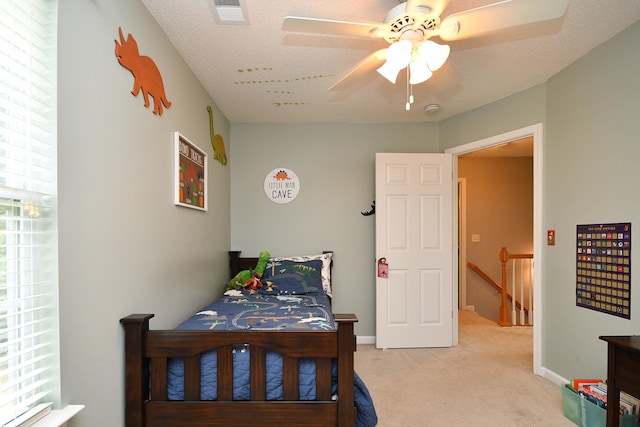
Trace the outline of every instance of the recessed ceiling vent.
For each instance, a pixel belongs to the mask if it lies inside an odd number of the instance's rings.
[[[248,23],[244,0],[214,0],[216,14],[215,15],[217,22],[223,24],[244,24]]]

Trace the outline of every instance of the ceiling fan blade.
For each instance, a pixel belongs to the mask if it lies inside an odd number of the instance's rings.
[[[440,25],[440,38],[446,41],[458,40],[476,36],[483,33],[525,24],[553,19],[563,16],[567,8],[569,0],[508,0],[456,13],[446,17]]]
[[[331,91],[340,91],[347,88],[361,78],[365,74],[381,65],[382,62],[386,60],[386,54],[388,49],[384,48],[374,52],[363,59],[348,71],[335,83],[328,89]]]
[[[423,8],[422,10],[424,11],[424,7],[430,8],[429,14],[432,15],[440,16],[449,4],[449,0],[407,0],[406,5],[406,10],[409,14],[413,11],[419,12]]]
[[[364,37],[370,38],[379,36],[375,34],[375,30],[382,25],[378,23],[363,23],[323,19],[291,16],[286,16],[281,27],[285,31],[315,33],[333,35],[338,35]]]

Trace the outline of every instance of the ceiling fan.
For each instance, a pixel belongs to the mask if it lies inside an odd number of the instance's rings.
[[[382,23],[337,21],[328,19],[288,16],[283,19],[282,30],[289,31],[384,39],[391,45],[387,48],[377,50],[358,63],[329,88],[329,90],[341,90],[346,88],[363,74],[376,67],[379,73],[394,84],[400,71],[407,68],[410,85],[421,83],[425,81],[446,62],[451,48],[447,45],[439,44],[429,39],[436,37],[443,41],[454,41],[478,36],[488,32],[515,26],[559,18],[565,14],[569,0],[507,0],[452,14],[441,19],[441,15],[449,4],[449,0],[408,0],[397,5],[390,10]]]

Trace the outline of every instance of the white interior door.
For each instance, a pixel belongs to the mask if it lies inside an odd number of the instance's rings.
[[[453,188],[452,158],[451,154],[377,153],[376,161],[376,260],[386,259],[388,273],[376,276],[376,347],[381,348],[448,347],[454,345],[454,324],[453,299],[454,295]]]

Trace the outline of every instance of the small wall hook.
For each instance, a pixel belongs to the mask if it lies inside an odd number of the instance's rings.
[[[368,211],[362,212],[360,213],[364,216],[369,216],[375,214],[375,201],[374,199],[372,206],[371,204],[371,209]]]

